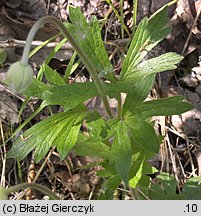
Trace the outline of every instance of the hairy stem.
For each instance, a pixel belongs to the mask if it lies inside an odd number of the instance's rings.
[[[122,105],[121,92],[120,95],[118,99],[118,113],[117,118],[120,120],[122,120]]]
[[[60,30],[62,34],[66,37],[78,54],[90,73],[92,78],[95,82],[100,95],[104,104],[106,111],[111,119],[113,117],[108,101],[105,90],[103,84],[99,78],[97,74],[96,70],[93,65],[82,50],[78,45],[70,33],[60,20],[54,17],[48,16],[47,16],[38,20],[33,26],[28,35],[26,43],[22,57],[22,63],[27,64],[28,64],[28,57],[31,47],[31,43],[36,33],[41,26],[47,23],[52,23],[56,25]]]
[[[27,188],[31,188],[39,191],[47,195],[51,198],[55,200],[59,200],[61,199],[57,196],[50,190],[46,187],[36,183],[21,183],[23,184],[19,184],[11,187],[7,189],[6,188],[6,193],[9,194],[16,191],[22,190]]]

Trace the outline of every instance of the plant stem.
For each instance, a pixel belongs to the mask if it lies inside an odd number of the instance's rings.
[[[124,0],[120,0],[120,15],[122,20],[124,20],[123,5],[124,7]],[[121,32],[122,40],[124,37],[124,29],[122,25],[121,27]]]
[[[17,162],[18,175],[21,183],[22,181],[23,183],[22,171],[20,161],[19,159],[16,160]]]
[[[178,0],[172,0],[171,2],[167,3],[167,6],[170,6],[178,2]]]
[[[118,99],[118,113],[117,118],[120,120],[122,120],[122,105],[121,92],[120,95]]]
[[[33,26],[28,35],[25,47],[23,53],[21,62],[28,65],[28,58],[31,47],[31,43],[36,33],[40,27],[41,26],[47,23],[52,23],[56,25],[60,30],[62,34],[66,37],[76,51],[80,57],[82,61],[86,66],[91,75],[92,78],[96,84],[98,90],[104,104],[106,111],[111,119],[113,117],[108,101],[103,84],[102,83],[97,74],[96,70],[93,65],[85,54],[76,42],[70,33],[60,20],[54,17],[48,16],[47,16],[38,20]]]
[[[137,23],[137,12],[138,4],[138,0],[132,0],[134,1],[133,4],[133,30],[132,35],[134,35],[136,29]]]
[[[28,188],[32,188],[33,189],[38,190],[43,193],[46,194],[51,198],[55,200],[59,200],[61,199],[57,196],[50,190],[46,187],[36,183],[21,183],[23,184],[19,184],[6,189],[6,193],[9,194],[16,191],[21,190]]]

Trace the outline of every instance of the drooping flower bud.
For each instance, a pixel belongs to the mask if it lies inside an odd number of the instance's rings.
[[[31,83],[33,79],[34,73],[33,75],[33,71],[30,65],[29,64],[25,64],[20,61],[13,63],[10,67],[7,73],[7,76],[6,81],[5,81],[12,91],[16,93],[23,93],[23,92]]]

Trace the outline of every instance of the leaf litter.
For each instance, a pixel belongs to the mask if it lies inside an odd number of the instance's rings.
[[[195,109],[179,116],[170,117],[165,118],[165,123],[159,118],[156,124],[156,129],[166,137],[159,154],[151,163],[158,163],[157,168],[162,171],[173,173],[179,178],[180,174],[184,178],[191,175],[200,175],[199,153],[201,136],[200,132],[201,126],[201,106],[201,95],[199,90],[200,86],[200,47],[198,42],[200,37],[199,24],[191,30],[195,16],[198,11],[198,5],[200,2],[198,0],[193,11],[192,5],[188,5],[186,1],[181,0],[169,10],[169,14],[173,31],[167,38],[163,47],[158,46],[154,52],[148,55],[157,55],[162,52],[171,51],[175,51],[181,53],[187,39],[189,32],[193,32],[191,39],[187,47],[184,60],[174,74],[170,74],[165,72],[157,77],[156,84],[150,96],[153,98],[176,95],[183,95],[187,97],[187,100],[195,105]],[[53,151],[53,154],[49,157],[44,169],[41,172],[41,176],[38,178],[38,182],[45,184],[57,191],[64,199],[84,199],[95,198],[99,191],[100,180],[93,184],[88,179],[89,176],[96,176],[95,172],[101,167],[97,166],[96,170],[91,168],[81,169],[82,165],[88,167],[90,163],[99,163],[98,159],[94,161],[89,158],[84,158],[71,154],[62,163],[58,158],[57,153]],[[21,17],[17,17],[17,13],[9,14],[11,24],[14,17],[22,21],[29,27],[30,23],[26,21],[33,18],[38,19],[38,17],[48,14],[54,15],[66,19],[68,15],[65,11],[66,7],[65,1],[60,1],[60,6],[52,1],[50,5],[41,0],[40,2],[40,11],[37,10],[38,4],[32,12],[33,17],[27,17],[27,12]],[[12,100],[13,96],[9,96],[7,92],[1,90],[0,95],[0,118],[3,124],[14,124],[18,123],[18,115],[19,104]],[[89,17],[94,14],[104,17],[109,8],[107,4],[95,0],[86,5],[81,1],[76,1],[85,13],[85,16]],[[150,0],[144,0],[139,3],[138,21],[146,15],[150,15],[160,7],[170,1],[162,0],[158,1]],[[108,25],[105,29],[111,28],[105,37],[119,39],[120,30],[114,28],[114,25]],[[30,7],[18,4],[20,5],[12,5],[16,9],[28,12]],[[125,1],[127,6],[128,15],[132,6],[132,1]],[[112,60],[118,66],[118,51]],[[80,75],[78,72],[78,77],[86,77],[87,72],[83,71]],[[31,158],[29,155],[24,161],[29,164]],[[39,171],[42,162],[36,165],[35,169]],[[14,176],[16,170],[10,170],[9,175]],[[27,172],[27,167],[22,163],[21,168]],[[39,197],[42,198],[40,194],[33,194],[33,198]],[[187,64],[193,64],[190,68],[185,69]],[[14,177],[15,182],[19,182],[19,177]],[[99,106],[100,113],[102,108],[100,103],[95,104]],[[85,185],[85,189],[79,187],[80,184]],[[22,40],[26,35],[26,33],[22,33]],[[61,74],[65,70],[65,66],[61,69]],[[43,31],[43,38],[45,38],[46,31]],[[76,81],[76,74],[71,77]],[[48,111],[45,111],[45,116],[49,115]],[[6,5],[6,6],[12,10],[12,6]],[[73,0],[70,4],[76,4]],[[33,118],[32,124],[36,123]],[[65,190],[61,187],[65,185]],[[118,2],[115,2],[118,8]],[[172,14],[175,9],[175,15]],[[170,44],[173,49],[170,50]],[[196,59],[194,63],[192,58]],[[18,28],[23,28],[19,25]],[[129,23],[129,16],[127,22]],[[173,149],[171,153],[170,148]],[[15,199],[18,197],[11,197]],[[63,63],[58,59],[61,64]]]

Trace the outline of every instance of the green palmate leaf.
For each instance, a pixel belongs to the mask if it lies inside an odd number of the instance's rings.
[[[65,111],[66,110],[74,108],[86,100],[96,96],[98,95],[98,92],[94,82],[77,83],[70,85],[66,85],[51,87],[49,87],[40,81],[35,79],[34,79],[32,83],[26,91],[26,95],[30,96],[34,96],[38,98],[43,99],[47,104],[48,105],[62,105],[65,107]]]
[[[35,150],[35,159],[38,163],[45,155],[48,151],[51,146],[59,146],[59,150],[61,150],[61,146],[63,145],[69,150],[75,143],[78,128],[77,130],[78,125],[81,126],[81,120],[84,118],[85,114],[84,112],[77,112],[65,112],[53,115],[53,116],[46,119],[39,123],[38,123],[25,132],[23,135],[24,138],[18,138],[15,142],[8,154],[8,158],[13,157],[17,158],[20,160],[24,159],[34,148]],[[62,159],[64,157],[64,153],[68,153],[65,150],[61,152]],[[73,143],[68,143],[70,139]],[[69,144],[69,146],[66,145]],[[75,128],[75,133],[74,131]]]
[[[137,146],[142,148],[147,151],[154,153],[157,153],[159,150],[159,145],[160,145],[162,140],[161,140],[159,136],[157,136],[153,127],[148,123],[140,118],[136,117],[132,116],[134,117],[126,118],[125,121],[126,123],[131,132],[132,136],[132,137],[134,141],[133,145],[137,145]]]
[[[76,83],[71,85],[59,86],[53,87],[46,91],[41,95],[41,99],[45,100],[47,104],[52,105],[62,105],[66,111],[70,109],[72,109],[76,107],[80,104],[86,100],[96,96],[98,95],[98,92],[94,83],[92,82],[86,82],[84,83]]]
[[[128,93],[126,100],[123,107],[123,114],[125,114],[127,110],[128,110],[131,106],[133,110],[146,99],[154,83],[155,77],[152,75],[148,75],[150,76],[143,77],[138,80],[139,81],[134,83],[132,82],[117,81],[115,84],[111,85],[106,85],[106,91],[110,97],[114,97],[117,98],[120,92],[127,93]]]
[[[62,77],[58,74],[56,70],[54,70],[48,66],[48,65],[44,63],[42,66],[43,68],[43,72],[44,70],[45,76],[46,78],[49,83],[57,86],[57,85],[59,86],[64,85],[66,84]]]
[[[178,184],[176,180],[173,176],[166,173],[161,173],[157,178],[160,183],[160,185],[158,184],[152,184],[149,190],[149,197],[152,199],[171,200],[169,199],[176,200],[200,200],[201,198],[200,194],[201,190],[201,186],[199,184],[200,180],[201,182],[201,177],[195,177],[188,179],[186,183],[184,185],[179,195],[176,192],[177,186]]]
[[[64,85],[52,87],[49,87],[40,81],[35,79],[34,79],[31,85],[26,90],[26,95],[30,96],[34,96],[38,98],[43,99],[47,104],[48,105],[62,105],[66,111],[70,109],[72,109],[76,107],[86,100],[94,97],[99,95],[99,93],[96,86],[94,82],[76,83],[69,85]],[[105,83],[105,89],[107,94],[111,97],[118,97],[121,90],[122,89],[118,89],[116,85],[108,84],[110,83]]]
[[[57,142],[58,142],[57,147],[57,149],[61,157],[61,159],[64,159],[69,151],[75,144],[77,140],[77,139],[80,129],[82,122],[86,114],[84,111],[83,113],[79,113],[79,117],[78,114],[76,120],[71,122],[72,123],[68,125],[69,129],[70,130],[65,130],[65,127],[63,130],[60,134],[60,137],[58,137]]]
[[[133,68],[132,73],[127,74],[124,79],[127,80],[134,81],[140,77],[158,73],[163,71],[176,69],[176,64],[180,62],[183,58],[182,56],[175,53],[170,52],[159,56],[159,57],[154,58],[144,61],[136,66],[137,67]]]
[[[121,81],[125,82],[124,86],[128,84],[126,88],[128,94],[125,102],[123,108],[123,115],[131,108],[132,110],[137,109],[138,105],[144,101],[148,95],[152,87],[154,82],[155,74],[162,71],[167,70],[175,69],[177,64],[182,58],[181,56],[174,53],[168,53],[152,59],[144,60],[145,55],[155,46],[163,39],[166,37],[170,30],[171,29],[166,28],[165,26],[168,20],[167,12],[167,8],[164,7],[161,11],[153,15],[150,19],[144,18],[140,23],[136,31],[130,46],[126,57],[123,63],[122,70],[120,76],[120,83]]]
[[[150,91],[154,83],[154,78],[156,78],[152,75],[150,75],[146,77],[143,77],[138,80],[140,82],[135,82],[135,83],[131,81],[126,82],[122,81],[117,81],[115,84],[111,85],[107,85],[107,91],[113,91],[113,93],[110,93],[108,92],[111,97],[117,97],[117,93],[122,92],[127,93],[133,97],[133,100],[141,102],[143,102],[146,98]]]
[[[113,73],[112,75],[113,69],[113,68],[110,62],[101,37],[101,33],[99,25],[99,23],[96,17],[93,17],[91,21],[87,23],[86,19],[80,9],[78,8],[69,7],[69,16],[72,24],[66,23],[66,26],[68,30],[72,35],[81,49],[83,50],[88,59],[89,59],[100,75],[105,76],[111,80],[115,79],[114,78]]]
[[[94,97],[99,95],[97,88],[94,82],[87,82],[83,83],[75,83],[70,85],[60,86],[53,87],[46,91],[41,95],[43,100],[45,100],[47,104],[52,105],[62,105],[66,111],[70,109],[73,109],[86,100]],[[104,87],[106,87],[106,92],[109,96],[113,97],[117,95],[117,91],[112,92],[114,91],[112,90],[116,87],[109,84],[108,84]]]
[[[116,132],[114,136],[114,141],[112,145],[110,159],[110,163],[115,165],[115,167],[119,175],[123,180],[126,183],[124,184],[128,184],[128,175],[131,163],[132,151],[131,143],[128,129],[124,121],[119,121],[116,127]]]
[[[137,115],[141,114],[144,119],[154,116],[163,116],[178,115],[192,109],[193,107],[193,105],[183,101],[186,99],[182,96],[176,96],[172,97],[165,98],[149,101],[147,101],[138,106],[137,109],[132,109],[132,107],[130,107],[129,111]]]
[[[139,81],[132,84],[127,83],[127,85],[122,85],[122,87],[125,86],[124,90],[121,91],[124,92],[129,93],[127,94],[126,100],[123,106],[123,114],[125,114],[130,108],[133,110],[135,110],[139,104],[141,104],[147,97],[154,83],[155,77],[154,75],[148,75],[150,76],[143,77],[138,80]],[[126,91],[127,89],[127,92]]]
[[[168,15],[168,7],[164,7],[162,10],[155,13],[149,18],[149,22],[147,28],[148,33],[149,37],[149,41],[152,43],[148,43],[146,47],[144,48],[148,51],[152,49],[155,46],[162,40],[170,33],[171,29],[167,27],[166,26],[169,20]]]
[[[170,31],[170,29],[164,27],[168,21],[167,10],[167,8],[164,8],[163,10],[156,14],[149,20],[145,17],[140,23],[137,29],[133,38],[129,49],[126,57],[123,63],[122,70],[120,76],[120,80],[124,80],[126,76],[133,73],[133,71],[135,68],[142,60],[148,52],[162,40],[165,38]]]
[[[177,183],[176,179],[172,176],[166,173],[161,173],[157,178],[160,183],[161,184],[152,184],[149,190],[149,197],[153,200],[181,200],[185,199],[185,196],[182,194],[176,194],[177,184]]]
[[[109,159],[110,151],[110,147],[109,147],[105,144],[103,142],[99,141],[89,138],[88,137],[83,135],[84,136],[79,136],[76,144],[73,148],[73,152],[74,150],[78,155],[83,156],[88,156],[99,157],[105,159]]]
[[[49,87],[40,81],[35,79],[34,79],[31,85],[26,90],[26,95],[30,96],[34,96],[41,99],[45,101],[47,105],[63,105],[65,108],[65,110],[71,109],[77,106],[81,103],[88,99],[92,98],[99,95],[96,87],[94,82],[76,83],[69,85],[57,86],[53,87]],[[129,93],[128,97],[124,106],[125,112],[135,100],[135,102],[132,107],[133,110],[139,102],[143,102],[146,98],[154,82],[154,77],[151,75],[142,78],[140,82],[137,82],[133,85],[120,81],[119,81],[114,84],[105,83],[106,93],[111,97],[118,97],[119,93],[122,92]]]
[[[42,82],[36,79],[33,79],[31,84],[30,85],[24,92],[24,94],[27,94],[25,95],[32,97],[30,96],[36,97],[41,99],[45,98],[45,92],[49,92],[47,91],[51,88],[49,87]]]
[[[201,180],[201,176],[197,176],[199,177],[195,177],[188,179],[184,186],[182,190],[182,194],[184,195],[186,200],[201,200],[201,186],[200,184]]]
[[[134,112],[141,110],[137,107],[145,100],[149,93],[153,85],[154,81],[155,74],[162,71],[167,70],[175,69],[178,62],[181,61],[182,57],[174,53],[168,53],[155,58],[144,61],[140,63],[144,57],[144,53],[140,53],[142,48],[148,51],[152,48],[167,35],[168,30],[164,27],[167,22],[167,18],[166,9],[163,9],[149,20],[145,18],[139,25],[134,37],[123,65],[121,74],[120,78],[124,81],[131,86],[133,85],[133,93],[131,87],[123,108],[123,114],[125,114],[128,110]],[[148,44],[145,43],[149,40]],[[160,22],[157,21],[160,19]]]
[[[184,194],[176,194],[175,191],[170,191],[170,188],[167,194],[165,190],[165,193],[160,187],[160,185],[154,185],[152,188],[152,193],[150,193],[150,196],[149,196],[151,200],[186,200],[186,197],[182,195]]]

